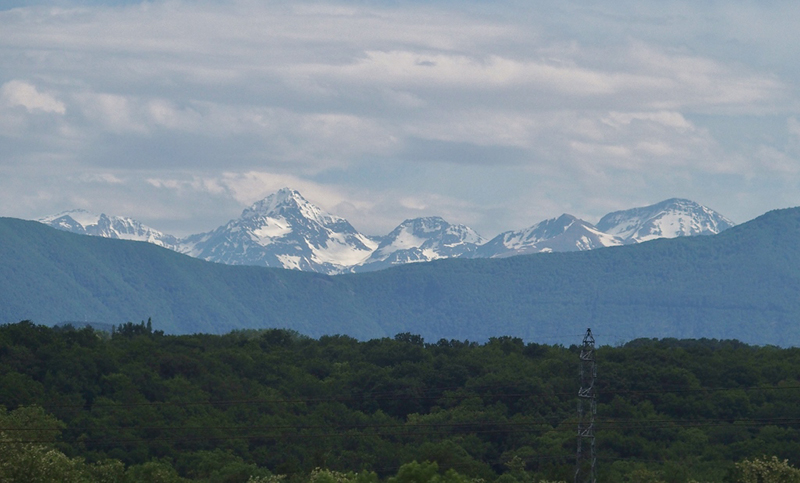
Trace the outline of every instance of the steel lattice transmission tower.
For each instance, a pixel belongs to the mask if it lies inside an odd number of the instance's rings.
[[[580,376],[581,384],[578,394],[578,426],[575,483],[596,483],[595,429],[594,425],[596,412],[596,391],[595,386],[597,371],[595,352],[595,340],[589,327],[584,335],[580,356]]]

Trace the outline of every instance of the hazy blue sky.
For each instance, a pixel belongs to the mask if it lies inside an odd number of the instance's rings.
[[[433,215],[471,226],[487,237],[567,212],[593,222],[609,211],[654,203],[673,196],[694,199],[741,223],[773,208],[800,205],[800,9],[795,1],[433,1],[340,2],[192,1],[15,1],[0,2],[0,216],[34,218],[74,208],[134,217],[158,229],[178,235],[209,230],[240,214],[242,208],[282,187],[298,188],[305,197],[369,234],[385,234],[406,218]]]

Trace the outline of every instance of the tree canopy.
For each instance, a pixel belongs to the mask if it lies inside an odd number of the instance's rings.
[[[110,333],[69,327],[51,328],[24,322],[0,326],[0,390],[2,451],[27,458],[0,458],[4,461],[52,462],[52,467],[101,481],[101,473],[164,481],[232,482],[283,477],[289,481],[418,481],[427,478],[450,482],[478,478],[487,481],[571,481],[575,458],[577,373],[579,348],[526,343],[515,337],[497,337],[480,344],[464,340],[427,341],[411,333],[366,341],[338,335],[310,338],[288,330],[245,330],[222,335],[167,336],[147,323],[126,324]],[[599,394],[597,420],[598,472],[602,481],[749,482],[755,467],[778,471],[800,463],[800,405],[800,350],[750,346],[733,340],[640,339],[621,346],[602,346],[597,349]]]

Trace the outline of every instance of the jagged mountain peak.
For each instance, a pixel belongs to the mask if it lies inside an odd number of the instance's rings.
[[[413,225],[423,228],[435,227],[432,229],[437,229],[442,226],[450,224],[441,217],[439,216],[429,216],[425,217],[420,217],[407,219],[402,222],[398,227],[403,226],[409,226]]]
[[[431,236],[425,234],[464,234],[465,240],[471,243],[481,243],[483,239],[480,235],[468,226],[461,224],[451,224],[441,217],[437,216],[429,216],[410,219],[406,219],[386,237],[389,238],[403,230],[410,230],[427,238]]]
[[[432,216],[405,220],[386,238],[389,238],[400,231],[410,229],[414,232],[431,241],[437,240],[448,246],[464,243],[480,244],[485,241],[474,229],[462,224],[452,224],[438,216]]]
[[[672,198],[652,205],[613,212],[606,215],[598,222],[597,227],[601,231],[621,238],[627,243],[636,243],[659,238],[672,238],[676,237],[717,234],[733,226],[733,222],[711,209],[688,199]]]
[[[564,213],[558,217],[545,220],[536,224],[524,231],[540,239],[547,239],[562,233],[564,232],[576,223],[587,223],[570,214]]]
[[[106,215],[93,213],[83,209],[74,209],[38,219],[39,222],[51,225],[55,222],[58,223],[68,223],[69,219],[84,227],[98,224],[99,220]]]
[[[354,267],[354,271],[370,271],[407,263],[429,261],[442,258],[452,258],[461,257],[472,253],[485,241],[477,232],[465,225],[459,224],[452,224],[438,216],[430,216],[410,219],[406,219],[384,238],[372,254],[359,267]]]
[[[160,232],[129,218],[92,213],[86,210],[71,210],[37,220],[66,231],[104,237],[146,241],[206,260],[229,264],[256,265],[321,272],[330,274],[375,270],[405,263],[420,262],[443,258],[466,257],[475,258],[502,257],[532,253],[573,251],[635,243],[657,238],[714,234],[733,226],[733,222],[712,210],[691,200],[673,198],[648,206],[609,213],[595,226],[568,213],[542,221],[522,230],[504,232],[488,242],[468,226],[450,223],[438,215],[406,219],[386,236],[371,238],[360,233],[345,219],[328,213],[303,197],[298,190],[283,188],[243,209],[241,216],[212,231],[178,239]]]
[[[593,225],[570,214],[565,213],[558,217],[545,220],[521,230],[504,232],[479,248],[475,255],[482,257],[504,257],[525,254],[545,252],[556,252],[590,250],[596,248],[621,245],[622,241],[616,237],[602,232]]]
[[[564,213],[558,217],[547,219],[521,230],[505,232],[501,234],[505,247],[516,249],[535,244],[541,241],[553,238],[564,233],[572,226],[577,223],[587,223],[572,215]]]
[[[179,242],[177,238],[171,235],[165,234],[138,221],[131,218],[118,216],[109,216],[105,214],[98,214],[82,209],[74,209],[54,215],[41,218],[36,221],[63,230],[80,234],[103,237],[147,242],[172,249],[177,249]]]
[[[310,203],[297,191],[289,188],[283,188],[278,191],[254,203],[243,211],[241,217],[246,218],[253,216],[275,213],[282,209],[289,207],[296,208]]]
[[[307,200],[296,190],[285,188],[255,203],[243,211],[240,218],[233,220],[211,232],[189,237],[185,240],[183,252],[206,260],[229,264],[259,265],[321,272],[331,274],[339,273],[367,258],[378,244],[360,233],[345,219],[329,214]]]
[[[278,191],[254,203],[243,211],[241,217],[242,219],[259,218],[274,216],[281,216],[289,213],[297,215],[298,214],[307,219],[315,221],[324,225],[344,220],[340,218],[325,212],[321,209],[307,200],[296,190],[288,188],[283,188]]]

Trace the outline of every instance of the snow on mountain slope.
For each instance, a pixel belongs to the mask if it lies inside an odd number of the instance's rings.
[[[356,272],[372,271],[400,264],[429,261],[441,258],[450,258],[461,257],[474,252],[485,240],[474,230],[464,225],[452,225],[440,217],[425,217],[406,220],[385,237],[375,251],[363,262],[352,269]]]
[[[167,248],[176,250],[180,241],[175,237],[161,232],[130,218],[102,214],[98,215],[84,210],[73,210],[38,219],[37,221],[59,229],[75,233],[110,238],[141,241],[152,243]]]
[[[285,188],[244,210],[240,218],[233,220],[211,232],[190,236],[182,240],[180,251],[205,260],[234,265],[255,265],[312,271],[330,274],[340,273],[348,268],[365,260],[377,246],[376,242],[355,230],[346,220],[327,213],[304,199],[297,191]]]
[[[277,267],[330,274],[371,271],[402,264],[454,257],[491,258],[533,253],[575,251],[642,242],[656,238],[716,234],[734,225],[731,221],[710,209],[689,200],[671,199],[649,206],[606,214],[596,226],[568,214],[538,223],[526,229],[502,233],[488,242],[469,227],[450,224],[438,216],[406,220],[385,237],[368,237],[358,232],[344,219],[325,212],[302,197],[297,191],[285,188],[245,209],[240,217],[212,231],[180,239],[160,232],[129,218],[94,214],[83,210],[73,210],[37,220],[56,228],[77,233],[114,238],[145,241],[210,261],[228,264]]]
[[[475,258],[494,258],[533,253],[550,252],[580,251],[603,247],[622,245],[622,240],[615,236],[604,233],[589,223],[568,214],[564,214],[559,217],[543,221],[523,230],[504,232],[478,248],[475,254]]]
[[[637,243],[658,238],[673,238],[683,236],[691,236],[716,234],[733,226],[733,222],[711,209],[689,200],[673,198],[653,205],[610,213],[604,216],[597,224],[597,228],[606,233],[619,237],[627,243]]]

